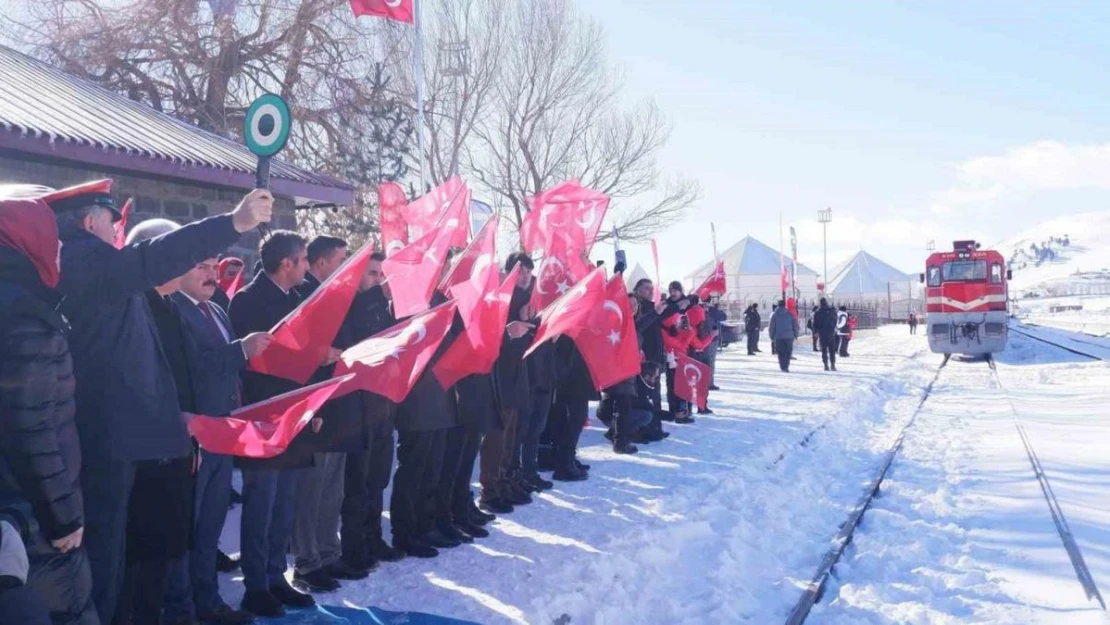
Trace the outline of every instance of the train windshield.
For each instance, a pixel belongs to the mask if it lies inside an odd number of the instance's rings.
[[[984,260],[967,260],[965,261],[951,261],[943,263],[943,279],[946,281],[985,281],[987,278],[987,262]]]

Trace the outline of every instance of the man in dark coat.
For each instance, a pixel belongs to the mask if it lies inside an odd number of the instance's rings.
[[[798,325],[796,319],[786,306],[784,302],[780,300],[769,322],[769,335],[775,346],[775,352],[779,358],[780,369],[784,372],[789,372],[789,364],[791,359],[794,343],[798,335]]]
[[[243,478],[243,503],[241,523],[241,564],[246,589],[241,608],[258,616],[271,617],[284,615],[284,607],[305,608],[315,605],[314,598],[291,587],[285,578],[287,549],[292,535],[297,503],[297,488],[303,469],[311,466],[312,458],[310,439],[319,422],[315,421],[297,436],[283,454],[269,459],[238,459]],[[273,231],[259,249],[264,269],[232,299],[229,315],[236,335],[242,338],[256,332],[268,331],[295,309],[302,302],[295,289],[304,282],[308,267],[305,239],[290,231]],[[246,370],[242,374],[244,404],[256,403],[300,388],[297,383],[278,377]]]
[[[115,237],[113,224],[120,216],[111,203],[109,180],[50,193],[43,198],[56,212],[62,241],[60,290],[66,297],[60,309],[72,325],[71,344],[77,388],[77,415],[83,457],[82,484],[85,495],[85,541],[94,581],[93,595],[102,623],[113,619],[123,577],[128,503],[133,483],[135,461],[177,458],[190,454],[190,445],[172,374],[159,344],[144,292],[183,274],[201,260],[212,257],[235,242],[245,232],[270,219],[274,197],[266,190],[251,191],[231,214],[212,217],[158,238],[118,250],[111,244]]]
[[[521,359],[530,342],[522,335],[516,338],[508,337],[504,339],[493,372],[499,403],[500,427],[489,432],[482,443],[480,458],[481,507],[488,512],[499,514],[512,512],[514,505],[524,505],[532,501],[528,494],[517,487],[508,479],[512,452],[521,413],[529,409],[531,396],[527,369]],[[519,263],[521,269],[509,306],[509,322],[532,319],[529,303],[531,298],[533,261],[525,254],[517,252],[506,258],[505,273],[511,272]]]
[[[337,531],[343,497],[346,454],[340,447],[346,442],[354,452],[364,450],[365,437],[365,422],[358,396],[349,395],[324,405],[318,416],[324,423],[318,442],[320,450],[313,454],[313,466],[302,473],[292,539],[292,549],[295,559],[294,583],[305,592],[329,592],[340,588],[339,580],[364,579],[369,573],[368,569],[350,567],[340,561],[341,549]],[[348,244],[345,240],[329,236],[317,236],[307,246],[308,271],[304,283],[296,289],[303,300],[307,300],[347,259]],[[309,383],[322,382],[334,376],[334,364],[319,368]]]
[[[556,351],[558,366],[558,374],[553,415],[556,420],[552,426],[555,469],[553,479],[559,481],[585,481],[589,476],[585,466],[577,462],[576,455],[578,443],[588,417],[588,404],[600,397],[594,386],[588,367],[574,343],[569,337],[563,336],[556,340]]]
[[[65,320],[55,311],[62,296],[54,289],[59,281],[57,225],[50,208],[39,200],[0,200],[0,503],[19,503],[19,528],[30,565],[25,580],[27,591],[40,597],[55,624],[94,625],[99,622],[91,596],[92,580],[82,541],[85,521],[80,481],[81,453],[75,421],[74,380]],[[13,611],[3,617],[17,617]]]
[[[758,346],[759,336],[762,321],[758,308],[758,304],[751,304],[745,313],[744,318],[744,325],[747,336],[747,341],[748,355],[754,355],[761,351]]]
[[[837,343],[836,329],[837,323],[837,311],[830,306],[825,298],[821,298],[817,310],[813,316],[813,325],[814,333],[818,336],[825,370],[836,371]]]
[[[639,280],[635,286],[634,292],[639,301],[638,312],[636,319],[636,330],[641,339],[641,350],[646,361],[658,363],[662,368],[666,363],[663,335],[663,321],[678,311],[678,306],[664,300],[657,305],[654,301],[654,285],[649,279],[644,278]],[[651,424],[647,429],[650,437],[661,438],[665,436],[660,422],[663,414],[661,390],[657,385],[653,390],[654,417]]]
[[[352,568],[370,570],[379,562],[400,560],[406,554],[383,541],[382,520],[384,508],[384,492],[389,484],[394,456],[394,404],[382,396],[363,391],[350,395],[362,411],[367,422],[367,437],[364,450],[346,454],[340,537],[343,562]],[[335,342],[338,348],[347,349],[395,325],[388,288],[382,268],[383,253],[372,253],[360,286]]]
[[[45,601],[38,591],[26,585],[30,568],[23,536],[30,534],[30,526],[27,520],[32,516],[29,505],[25,500],[9,500],[0,495],[0,625],[51,625],[51,616]]]
[[[213,296],[223,291],[217,285],[217,260],[211,257],[199,263],[179,280],[177,292],[170,296],[181,330],[190,391],[189,398],[197,413],[212,417],[225,416],[241,406],[240,374],[245,368],[249,359],[263,351],[273,339],[268,333],[255,333],[242,340],[236,340],[230,321],[223,309],[213,302]],[[231,499],[233,457],[199,449],[200,461],[194,483],[191,549],[186,556],[178,559],[171,566],[164,604],[164,623],[192,623],[193,617],[204,622],[232,625],[253,621],[253,615],[232,609],[220,597],[217,578],[217,557],[219,540]]]

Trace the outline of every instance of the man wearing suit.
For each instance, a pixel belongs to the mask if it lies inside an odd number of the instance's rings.
[[[192,384],[192,394],[196,412],[208,416],[225,416],[242,405],[239,377],[249,359],[263,351],[273,339],[268,333],[255,333],[236,341],[228,315],[211,300],[217,291],[217,259],[211,258],[200,262],[180,279],[178,292],[170,297],[178,310],[185,339],[185,356]],[[200,449],[201,460],[195,483],[192,548],[188,554],[173,564],[166,593],[164,622],[168,625],[193,622],[194,615],[197,620],[225,625],[235,625],[253,621],[252,614],[230,608],[219,595],[216,563],[218,543],[230,502],[233,458]]]
[[[312,466],[311,438],[321,425],[315,418],[312,426],[301,433],[283,454],[271,459],[238,459],[243,477],[243,503],[241,525],[241,563],[246,591],[242,603],[244,609],[258,616],[271,617],[284,615],[284,607],[307,608],[315,605],[314,598],[291,587],[285,578],[287,549],[292,535],[297,503],[297,486],[304,468]],[[274,231],[260,247],[262,271],[232,299],[229,315],[236,335],[243,338],[254,332],[268,331],[297,308],[302,300],[294,289],[303,284],[308,267],[305,238],[288,231]],[[252,404],[300,388],[297,382],[247,370],[242,373],[244,404]],[[335,362],[339,351],[332,349],[319,365],[324,366]]]

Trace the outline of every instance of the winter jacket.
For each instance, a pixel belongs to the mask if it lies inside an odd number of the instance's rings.
[[[632,404],[633,408],[651,411],[654,411],[653,394],[659,383],[650,386],[642,375],[638,375],[635,379],[636,392]]]
[[[680,313],[676,312],[665,319],[662,324],[663,328],[663,341],[666,354],[683,355],[687,355],[691,343],[696,333],[691,324],[684,329],[679,329],[679,322],[683,315]],[[667,362],[666,358],[663,362]]]
[[[640,298],[639,304],[640,313],[636,318],[636,331],[642,338],[642,350],[647,361],[655,362],[661,364],[665,363],[664,331],[662,324],[663,320],[671,316],[677,311],[677,307],[669,302],[662,313],[656,313],[654,302]]]
[[[459,424],[457,396],[454,387],[444,389],[434,374],[435,365],[462,331],[463,327],[460,317],[456,312],[453,324],[408,395],[398,406],[396,413],[396,428],[400,431],[431,431],[450,428]],[[433,307],[444,303],[447,299],[437,291],[431,303]]]
[[[533,334],[529,333],[515,340],[506,334],[503,339],[499,355],[492,372],[495,381],[501,410],[527,410],[530,403],[532,394],[528,372],[523,360],[523,355],[532,342]],[[510,304],[508,322],[520,320],[520,311],[531,300],[532,294],[531,289],[518,289],[514,289]]]
[[[746,312],[744,316],[745,331],[746,333],[759,332],[761,328],[762,322],[761,316],[757,309],[753,308]]]
[[[771,317],[769,324],[769,331],[771,340],[793,340],[797,338],[798,334],[798,325],[797,320],[789,310],[781,306],[774,311]]]
[[[338,349],[345,350],[391,327],[397,323],[393,315],[391,302],[385,295],[382,288],[378,286],[356,294],[349,311],[338,332],[334,345]],[[396,406],[389,400],[379,395],[364,391],[351,394],[357,396],[367,414],[372,418],[392,418]]]
[[[498,400],[492,374],[470,375],[458,381],[455,386],[459,408],[458,413],[459,423],[471,432],[483,435],[502,427],[498,406]]]
[[[845,336],[849,334],[850,330],[848,322],[849,316],[846,311],[837,311],[836,316],[836,334],[840,336]]]
[[[692,335],[690,339],[689,346],[691,353],[697,353],[705,351],[713,342],[715,338],[713,334],[713,323],[709,320],[704,307],[699,304],[690,308],[687,313],[687,317],[689,321]]]
[[[558,379],[555,391],[560,403],[588,401],[595,401],[601,397],[594,387],[592,377],[584,360],[571,338],[564,336],[558,339],[556,343],[556,352],[558,372]]]
[[[820,306],[813,316],[812,325],[815,332],[826,339],[830,339],[836,334],[837,315],[837,311],[828,305]]]
[[[29,260],[12,250],[0,247],[0,508],[21,532],[32,574],[27,585],[39,596],[57,624],[84,624],[97,622],[91,596],[92,582],[84,549],[63,554],[52,547],[51,541],[69,535],[84,525],[83,500],[79,477],[82,457],[75,417],[73,365],[66,336],[68,326],[57,310],[60,294],[43,286]],[[24,624],[23,615],[5,613],[15,621]]]
[[[70,344],[76,381],[77,421],[86,462],[103,462],[112,457],[122,460],[161,459],[186,456],[191,448],[179,407],[173,377],[159,341],[144,293],[186,273],[202,260],[214,257],[240,238],[229,215],[207,218],[159,237],[118,250],[84,230],[62,233],[60,292],[66,297],[60,309],[72,326]]]

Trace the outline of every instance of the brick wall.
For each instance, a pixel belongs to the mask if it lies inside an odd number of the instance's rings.
[[[85,164],[51,159],[30,159],[14,153],[0,152],[0,183],[28,183],[60,188],[96,179],[112,178],[114,201],[120,208],[129,196],[134,199],[129,222],[132,226],[152,217],[164,217],[182,224],[231,211],[245,193],[240,189],[196,184],[183,181],[95,169]],[[228,254],[243,257],[251,265],[257,257],[259,234],[256,230],[244,235]],[[289,198],[278,197],[273,228],[296,229],[296,222],[293,212],[293,201]]]

